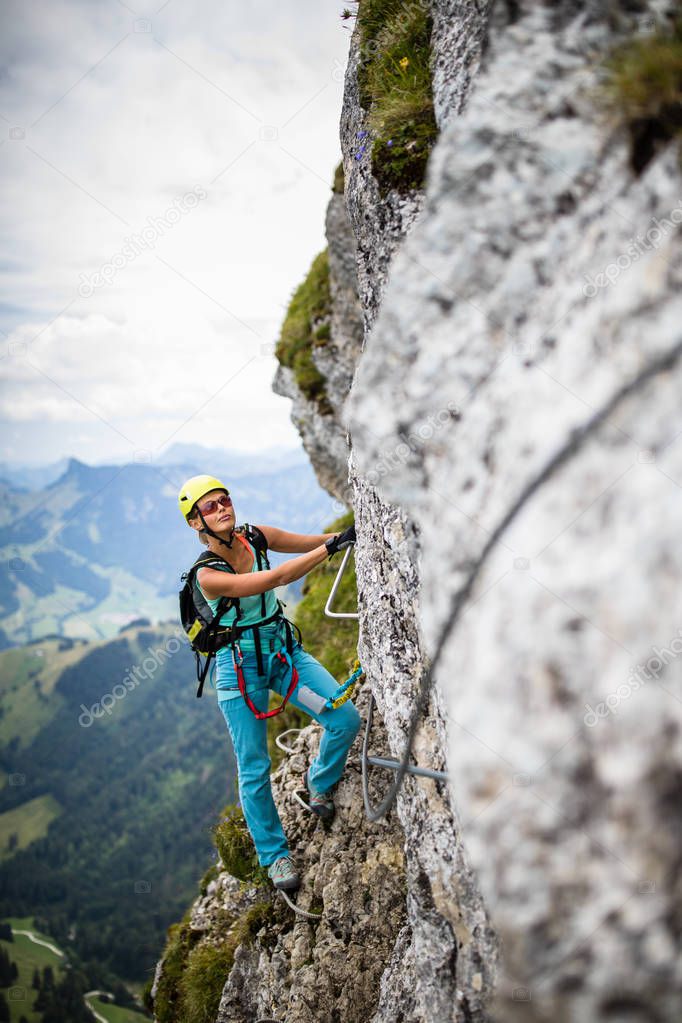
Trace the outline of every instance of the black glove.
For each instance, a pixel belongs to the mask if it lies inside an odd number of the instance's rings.
[[[330,557],[341,549],[347,548],[351,544],[356,542],[356,536],[354,524],[341,533],[336,535],[324,542]]]

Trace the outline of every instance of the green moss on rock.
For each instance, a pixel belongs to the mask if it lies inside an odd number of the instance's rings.
[[[335,170],[332,188],[332,191],[337,194],[344,194],[345,185],[343,162],[340,161]]]
[[[614,118],[628,131],[631,139],[631,164],[635,173],[639,174],[663,145],[682,135],[682,16],[678,16],[670,27],[661,26],[651,35],[629,41],[615,49],[605,64],[606,78],[602,89],[606,104]]]
[[[181,1018],[181,1004],[182,998],[181,983],[190,951],[200,936],[197,932],[193,932],[189,925],[189,909],[180,923],[172,925],[168,928],[162,971],[154,1001],[153,1010],[158,1023],[174,1023]]]
[[[433,105],[431,65],[431,46],[432,20],[427,4],[405,4],[400,0],[363,0],[358,6],[357,17],[360,33],[360,62],[358,72],[360,103],[368,113],[368,126],[370,130],[372,170],[383,198],[392,187],[401,192],[423,187],[427,161],[438,134]],[[354,155],[361,160],[368,143],[358,139]]]
[[[181,981],[182,1015],[177,1018],[184,1023],[213,1023],[216,1017],[223,988],[234,963],[234,956],[237,945],[228,939],[215,946],[204,942],[191,950],[186,961],[186,967]]]
[[[333,411],[326,396],[325,379],[315,365],[312,356],[313,347],[328,341],[331,312],[328,249],[324,249],[315,258],[306,277],[293,294],[281,330],[275,353],[281,364],[292,369],[298,386],[305,396],[316,403],[322,414],[329,415]]]
[[[275,911],[272,901],[257,902],[240,916],[224,921],[229,930],[224,940],[217,943],[201,939],[200,933],[190,931],[187,915],[181,924],[169,927],[163,969],[153,1008],[158,1023],[213,1023],[216,1017],[223,989],[233,965],[237,948],[243,944],[250,944],[260,929],[275,921]]]
[[[318,326],[313,333],[313,346],[322,346],[331,338],[331,325],[328,321]]]
[[[228,804],[223,811],[222,819],[212,828],[213,839],[226,871],[238,880],[252,884],[259,884],[267,882],[267,872],[259,866],[256,850],[240,807],[235,804]]]

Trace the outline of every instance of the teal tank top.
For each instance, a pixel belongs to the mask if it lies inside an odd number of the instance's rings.
[[[239,598],[241,613],[239,620],[240,625],[253,624],[276,613],[280,607],[275,591],[271,589],[262,594]],[[217,650],[215,661],[216,670],[215,687],[221,700],[240,697],[232,660],[232,651],[228,645]],[[286,636],[281,619],[262,627],[259,631],[264,662],[267,664],[270,654],[275,651],[286,648]],[[267,680],[252,670],[251,677],[245,672],[246,690],[251,692],[265,687]],[[254,631],[247,631],[239,638],[239,644],[243,653],[255,652]],[[230,625],[236,620],[236,609],[232,606],[220,618],[220,625]],[[210,599],[201,586],[197,575],[197,586],[215,615],[220,598]],[[241,537],[253,556],[252,573],[258,571],[258,561],[255,549],[245,537]],[[261,596],[265,597],[265,616],[262,612]]]

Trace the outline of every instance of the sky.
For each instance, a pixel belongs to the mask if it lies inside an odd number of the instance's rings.
[[[98,0],[4,0],[0,9],[0,416],[0,461],[36,465],[69,456],[91,463],[152,461],[175,441],[253,451],[278,444],[295,448],[301,441],[290,420],[290,401],[273,393],[274,347],[289,300],[325,242],[324,221],[335,167],[340,160],[339,119],[352,20],[339,17],[348,0],[252,0],[248,3]]]

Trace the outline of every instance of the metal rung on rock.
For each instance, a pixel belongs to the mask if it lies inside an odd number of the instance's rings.
[[[340,619],[358,619],[360,615],[356,612],[337,612],[330,610],[354,545],[350,544],[344,551],[343,557],[324,609],[324,614],[329,617]]]
[[[444,781],[448,781],[449,777],[447,773],[417,766],[408,765],[406,769],[407,773],[419,776],[427,777],[435,780]],[[377,767],[381,767],[397,771],[400,765],[398,760],[396,760],[367,756],[367,763]]]

